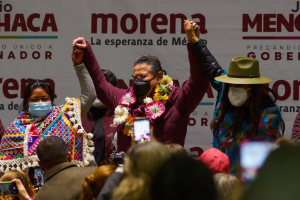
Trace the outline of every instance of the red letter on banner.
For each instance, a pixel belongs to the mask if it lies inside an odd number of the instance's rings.
[[[15,98],[18,96],[15,92],[15,94],[12,94],[8,91],[11,90],[18,90],[19,88],[18,82],[14,79],[10,78],[11,79],[7,79],[3,84],[3,93],[5,97],[9,99]],[[9,85],[12,84],[11,86]]]
[[[281,52],[275,52],[275,60],[281,60],[282,59]]]
[[[256,25],[256,31],[258,32],[262,32],[262,14],[257,14],[252,22],[248,14],[243,14],[243,26],[242,31],[244,32],[248,32],[248,25],[253,29]]]
[[[147,13],[149,14],[140,14],[140,32],[141,34],[145,34],[146,32],[146,19],[150,19],[151,17],[151,13]]]
[[[155,32],[157,34],[163,34],[167,32],[167,29],[160,29],[156,26],[161,25],[168,25],[168,20],[166,16],[164,14],[160,13],[155,15],[154,15],[151,21],[151,27],[154,33]],[[160,19],[162,20],[159,20]]]
[[[264,26],[263,31],[266,32],[276,32],[276,28],[275,27],[273,28],[269,27],[272,25],[276,25],[276,14],[264,14],[264,21],[263,28]],[[275,21],[271,21],[271,18],[275,18]]]
[[[289,23],[286,19],[283,14],[277,14],[277,32],[282,32],[282,24],[288,32],[293,32],[294,30],[294,16],[293,14],[289,14]]]
[[[48,83],[50,86],[53,92],[54,96],[54,98],[57,98],[57,95],[55,93],[55,82],[51,79],[44,79],[44,81]]]
[[[287,60],[293,60],[293,52],[287,52]]]
[[[10,14],[4,14],[4,22],[2,22],[0,23],[0,27],[4,27],[4,31],[6,32],[10,31]]]
[[[178,14],[174,14],[173,12],[170,16],[170,32],[171,34],[175,34],[176,30],[176,19],[179,18],[181,19],[181,32],[182,34],[185,33],[184,27],[183,24],[185,19],[187,19],[185,15],[180,13]]]
[[[24,91],[26,87],[27,83],[31,82],[33,79],[21,79],[21,98],[24,98]]]
[[[131,34],[135,32],[137,30],[138,26],[138,22],[137,18],[132,14],[128,13],[126,14],[121,18],[120,25],[123,32],[127,34]],[[132,22],[132,26],[131,29],[128,29],[126,25],[126,22],[128,18],[130,18]]]
[[[300,15],[298,15],[295,19],[295,24],[294,22],[295,27],[299,32],[300,30]]]
[[[296,80],[294,80],[293,85],[293,99],[294,101],[299,100],[299,91],[300,81]]]
[[[27,28],[26,23],[24,17],[24,15],[22,14],[16,14],[15,17],[12,28],[11,32],[12,31],[17,31],[17,28],[20,27],[21,27],[22,32],[23,31],[27,31]]]
[[[106,15],[102,13],[98,14],[92,14],[91,29],[91,33],[97,33],[97,24],[98,20],[96,19],[101,18],[102,20],[102,27],[101,33],[107,33],[108,22],[108,18],[111,18],[112,22],[112,33],[117,33],[118,23],[118,19],[116,15],[111,13]]]
[[[36,32],[40,31],[40,27],[38,26],[39,27],[35,27],[33,24],[33,20],[36,18],[40,19],[38,18],[40,18],[40,14],[36,13],[33,13],[35,14],[31,14],[28,18],[27,21],[27,25],[30,30],[34,32]]]
[[[7,59],[12,59],[10,58],[15,59],[15,57],[13,51],[10,51],[10,52]]]
[[[279,80],[274,83],[272,88],[275,92],[277,96],[277,99],[281,101],[288,99],[289,95],[290,97],[291,92],[291,88],[288,82],[284,80]],[[278,89],[279,85],[283,85],[285,89],[285,92],[283,96],[280,96],[278,93]]]
[[[58,31],[55,19],[53,14],[46,14],[45,17],[42,28],[41,32],[42,30],[42,32],[46,32],[48,27],[51,27],[53,32],[55,31],[56,32]]]

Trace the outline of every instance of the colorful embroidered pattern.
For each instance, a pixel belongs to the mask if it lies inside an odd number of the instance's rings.
[[[63,139],[67,145],[73,161],[77,164],[83,166],[84,157],[87,151],[84,152],[84,144],[83,140],[86,139],[87,144],[87,135],[84,130],[80,126],[79,119],[76,119],[75,115],[80,116],[80,99],[68,99],[71,103],[59,106],[54,106],[52,112],[47,117],[43,119],[31,117],[30,115],[23,112],[9,125],[2,138],[0,146],[0,164],[9,164],[10,160],[20,159],[21,164],[26,166],[29,162],[32,167],[32,161],[36,161],[36,150],[38,145],[41,140],[48,136],[57,136]],[[19,166],[20,163],[12,161],[10,166],[14,169],[14,165]],[[74,109],[77,104],[78,109]],[[29,159],[33,156],[33,160]],[[74,111],[77,110],[77,115]]]
[[[214,134],[213,143],[212,143],[214,148],[217,148],[229,156],[230,162],[230,174],[236,174],[240,161],[240,147],[242,140],[246,138],[246,133],[249,127],[250,119],[246,120],[243,125],[240,131],[232,133],[232,130],[227,130],[236,120],[239,114],[239,110],[233,114],[231,113],[226,113],[224,119],[219,128],[215,130]],[[279,131],[281,120],[281,114],[277,106],[264,109],[261,113],[261,117],[259,125],[258,135],[251,139],[261,141],[274,141],[280,136]],[[214,113],[214,118],[217,118],[219,114],[219,110],[223,100],[225,84],[217,81],[215,81],[217,88],[218,94],[216,103],[216,107]],[[227,74],[225,70],[223,70],[223,75]]]

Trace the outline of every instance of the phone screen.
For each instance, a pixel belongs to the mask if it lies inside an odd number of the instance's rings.
[[[44,183],[45,175],[44,171],[43,171],[38,167],[34,167],[36,168],[30,168],[29,173],[30,180],[33,184],[36,189],[40,189],[43,185]]]
[[[136,142],[141,142],[141,143],[150,141],[150,124],[149,119],[145,117],[146,118],[134,118],[134,137]]]
[[[243,143],[242,142],[240,151],[241,157],[241,162],[240,160],[242,170],[242,174],[241,179],[243,182],[254,181],[256,177],[257,171],[263,164],[265,160],[273,149],[277,146],[276,145],[272,143],[268,142],[252,142],[248,141]]]
[[[7,181],[5,182],[0,182],[0,194],[3,195],[7,195],[18,194],[18,190],[16,186],[16,183],[15,182]]]

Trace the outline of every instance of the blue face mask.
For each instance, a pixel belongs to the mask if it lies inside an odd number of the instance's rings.
[[[37,102],[29,103],[29,110],[28,110],[31,116],[38,117],[44,117],[52,111],[52,105],[51,101],[46,101],[48,102]]]

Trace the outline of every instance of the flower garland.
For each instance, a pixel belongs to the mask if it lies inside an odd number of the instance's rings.
[[[168,96],[171,92],[174,87],[173,85],[173,81],[168,75],[164,75],[158,86],[156,87],[155,92],[153,99],[148,97],[143,100],[143,105],[139,106],[139,108],[133,110],[129,107],[135,103],[137,99],[134,93],[130,92],[125,94],[119,101],[119,105],[116,107],[114,112],[115,114],[113,122],[113,125],[118,128],[119,132],[123,130],[123,134],[130,136],[133,132],[133,123],[134,117],[148,117],[150,122],[151,128],[155,120],[161,116],[165,111],[165,103],[169,98]]]

